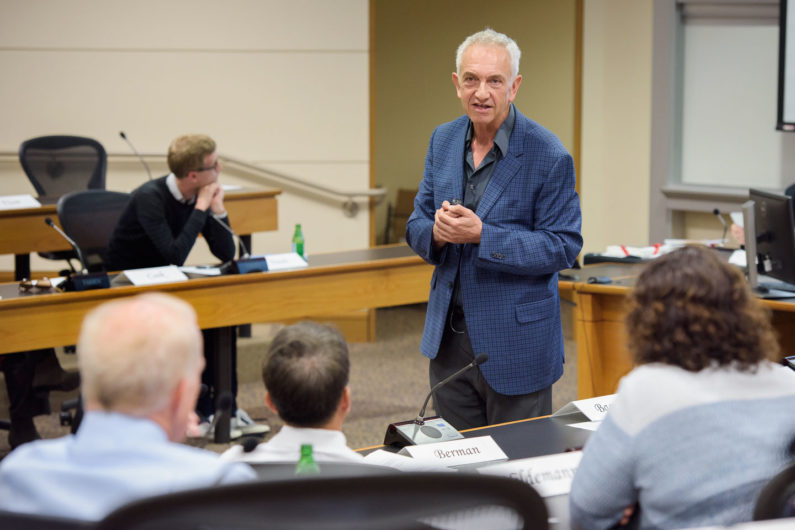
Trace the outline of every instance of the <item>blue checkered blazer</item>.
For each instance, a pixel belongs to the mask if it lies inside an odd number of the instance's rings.
[[[562,375],[564,359],[557,272],[573,265],[582,245],[579,198],[576,192],[573,161],[557,137],[538,124],[517,112],[506,157],[499,160],[476,211],[483,224],[480,244],[446,245],[439,251],[434,250],[432,240],[434,214],[444,200],[463,197],[465,135],[469,121],[467,115],[440,126],[432,134],[425,162],[424,174],[406,230],[408,244],[426,261],[436,266],[432,278],[421,352],[431,359],[437,356],[460,259],[460,278],[465,316],[474,351],[489,353],[489,360],[480,367],[488,384],[499,393],[510,395],[526,394],[548,387]]]

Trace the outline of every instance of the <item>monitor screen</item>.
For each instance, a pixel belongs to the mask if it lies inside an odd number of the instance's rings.
[[[795,218],[793,214],[792,199],[787,196],[751,189],[749,193],[751,199],[754,203],[754,210],[756,243],[760,272],[785,283],[795,284]]]

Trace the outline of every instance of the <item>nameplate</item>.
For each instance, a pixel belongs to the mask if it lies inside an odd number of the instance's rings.
[[[0,196],[0,210],[5,210],[41,207],[41,203],[29,194],[22,194],[18,195],[10,195]]]
[[[553,417],[575,415],[579,415],[583,416],[590,421],[602,421],[606,415],[610,406],[615,399],[615,394],[614,394],[570,402],[552,415]]]
[[[269,271],[289,270],[292,269],[306,268],[308,264],[299,254],[292,252],[289,253],[273,254],[264,255]]]
[[[570,490],[573,477],[582,457],[582,451],[571,452],[517,460],[481,467],[476,470],[482,474],[501,476],[520,480],[534,487],[542,497],[547,497],[568,494]]]
[[[126,270],[122,272],[132,284],[136,286],[142,286],[187,281],[188,277],[175,265],[169,265],[169,266],[146,268]]]
[[[502,460],[507,460],[507,456],[497,444],[491,436],[477,437],[429,444],[406,446],[399,453],[406,454],[423,463],[433,464],[444,467],[453,467]]]

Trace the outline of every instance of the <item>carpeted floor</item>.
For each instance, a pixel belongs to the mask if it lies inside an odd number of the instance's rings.
[[[371,343],[350,343],[351,369],[352,409],[343,429],[351,447],[358,448],[382,444],[385,428],[391,422],[411,419],[416,416],[428,391],[428,360],[418,352],[425,315],[425,304],[379,309],[376,318],[376,341]],[[239,385],[238,404],[256,420],[267,421],[275,433],[282,423],[264,405],[264,391],[260,376],[260,366],[270,339],[281,327],[277,324],[257,324],[253,326],[252,338],[238,339]],[[564,301],[563,315],[566,361],[564,375],[553,387],[553,411],[576,398],[576,351],[572,330],[571,307]],[[52,393],[54,414],[35,418],[37,428],[43,437],[51,438],[68,434],[68,428],[59,426],[57,410],[63,400],[72,396],[62,393]],[[58,354],[66,368],[73,369],[75,365],[74,355]],[[0,458],[9,452],[6,436],[0,433]],[[0,411],[8,411],[4,390],[0,400]],[[208,448],[220,452],[227,447],[209,443]]]

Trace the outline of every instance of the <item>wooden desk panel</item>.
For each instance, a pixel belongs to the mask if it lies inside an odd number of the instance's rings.
[[[56,204],[45,204],[37,208],[10,210],[0,210],[0,254],[26,255],[35,252],[69,250],[69,246],[57,232],[45,224],[45,218],[49,217],[58,224]],[[278,229],[277,208],[276,196],[282,192],[277,189],[253,190],[230,191],[225,194],[224,203],[230,218],[230,224],[239,235],[250,234],[257,232],[270,231]]]
[[[128,286],[76,293],[20,294],[16,283],[0,285],[0,353],[6,353],[75,343],[84,314],[103,302],[149,291],[165,292],[183,299],[196,308],[201,328],[210,328],[262,321],[278,321],[284,319],[305,317],[334,310],[345,311],[426,302],[433,268],[418,257],[406,246],[399,246],[312,256],[309,267],[302,270],[195,279],[181,283],[142,287]]]
[[[634,281],[626,269],[608,270],[608,266],[598,265],[584,268],[577,273],[582,281],[593,275],[616,277],[617,273],[621,273],[621,284],[604,285],[575,282],[573,286],[575,294],[575,329],[577,349],[578,400],[616,392],[620,378],[627,374],[633,367],[627,345],[627,338],[624,320],[626,315],[625,298]],[[795,354],[795,300],[785,301],[763,301],[764,305],[772,310],[772,322],[778,336],[784,354]],[[635,267],[635,274],[640,273],[640,267]]]

